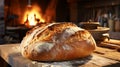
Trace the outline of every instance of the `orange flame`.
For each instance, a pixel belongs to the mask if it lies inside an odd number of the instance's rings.
[[[28,10],[25,12],[23,20],[24,23],[27,19],[29,23],[27,23],[31,26],[35,26],[38,22],[37,20],[36,22],[36,18],[39,19],[39,22],[46,22],[45,21],[42,17],[42,13],[40,8],[36,5],[35,5],[31,7],[28,7]]]
[[[56,9],[56,6],[57,0],[51,0],[46,9],[44,13],[42,13],[42,9],[40,8],[41,7],[36,4],[32,5],[33,6],[29,5],[28,5],[27,9],[24,14],[23,17],[22,23],[23,21],[24,23],[22,24],[24,24],[29,27],[30,26],[34,26],[38,23],[41,22],[45,22],[50,23],[54,21],[56,16],[56,11],[55,13]],[[37,22],[36,20],[37,18]],[[39,18],[39,22],[38,20]],[[27,24],[26,22],[27,20]]]

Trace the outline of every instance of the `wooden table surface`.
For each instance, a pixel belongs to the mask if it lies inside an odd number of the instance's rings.
[[[97,47],[95,51],[89,56],[85,58],[81,59],[73,60],[69,61],[53,62],[41,62],[33,61],[23,57],[22,56],[20,52],[20,50],[19,45],[21,44],[3,44],[5,45],[0,45],[0,55],[10,66],[15,67],[104,67],[102,66],[109,67],[120,67],[120,52],[118,52],[115,50],[105,48]]]

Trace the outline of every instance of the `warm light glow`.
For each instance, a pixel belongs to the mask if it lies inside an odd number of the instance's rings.
[[[44,22],[45,22],[43,18],[42,19],[42,15],[40,7],[39,7],[35,5],[31,7],[29,7],[29,9],[25,12],[23,22],[25,22],[28,18],[29,23],[27,23],[31,26],[33,26],[37,24],[38,22],[38,21],[35,20],[38,19],[39,19],[39,22]]]

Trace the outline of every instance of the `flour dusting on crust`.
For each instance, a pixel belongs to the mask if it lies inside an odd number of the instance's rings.
[[[51,48],[56,44],[52,43],[44,42],[38,42],[40,43],[36,43],[34,49],[36,51],[40,53],[42,52],[51,50]]]
[[[85,30],[84,29],[77,27],[69,27],[71,28],[66,28],[62,35],[62,39],[64,39],[64,40],[74,34],[76,34],[74,33],[81,30]]]

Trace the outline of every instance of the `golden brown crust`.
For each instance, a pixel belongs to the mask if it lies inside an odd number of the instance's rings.
[[[37,35],[34,35],[33,40],[32,38],[31,45],[33,41],[35,44],[36,38],[37,40],[38,41],[50,41],[51,43],[52,37],[53,36],[59,33],[62,33],[63,30],[70,27],[77,26],[71,23],[64,23],[62,24],[56,24],[49,27],[44,30],[44,31]],[[32,32],[34,30],[33,28]],[[43,28],[43,25],[42,26]],[[44,24],[44,26],[45,26],[45,25]],[[40,27],[41,27],[41,26],[40,25]]]
[[[38,34],[35,34],[31,41],[30,40],[29,45],[23,46],[22,45],[24,45],[24,40],[28,39],[27,38],[23,39],[23,43],[21,43],[21,47],[23,50],[22,49],[22,54],[23,56],[32,60],[43,61],[58,61],[69,60],[85,57],[91,54],[95,48],[96,43],[95,42],[93,38],[89,32],[80,28],[80,30],[75,24],[69,23],[58,23],[60,24],[55,24],[46,28],[46,29]],[[33,32],[35,30],[32,30],[32,34]],[[75,29],[77,30],[74,30]]]

